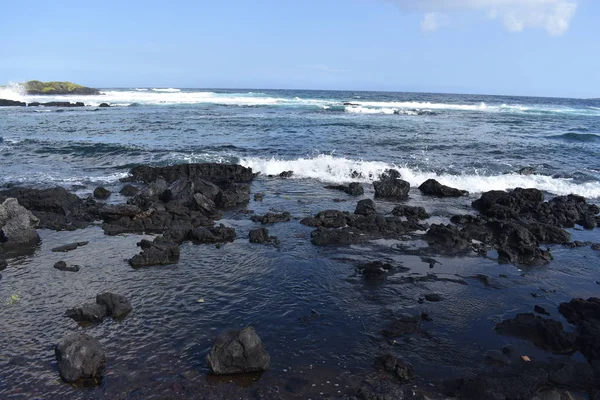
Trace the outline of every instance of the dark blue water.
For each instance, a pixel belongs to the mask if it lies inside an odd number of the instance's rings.
[[[119,181],[132,165],[211,161],[240,163],[262,173],[252,185],[252,192],[263,192],[266,199],[229,211],[221,222],[236,229],[238,240],[220,247],[183,244],[178,265],[132,270],[125,260],[138,252],[139,235],[105,236],[99,226],[73,232],[40,231],[43,243],[30,255],[10,258],[0,281],[0,398],[13,398],[149,398],[175,397],[172,387],[186,383],[200,393],[222,390],[220,385],[207,380],[204,359],[217,332],[231,327],[255,326],[271,354],[273,367],[252,387],[280,386],[285,398],[319,398],[321,392],[333,395],[352,380],[343,376],[369,373],[375,355],[390,351],[414,365],[418,386],[479,371],[485,352],[511,343],[534,360],[550,356],[527,342],[497,335],[493,325],[517,312],[531,312],[535,304],[543,305],[558,319],[557,305],[574,297],[598,296],[599,257],[590,247],[575,249],[554,246],[554,261],[545,267],[521,268],[474,255],[457,258],[433,254],[439,262],[432,270],[417,252],[427,244],[418,236],[339,248],[318,248],[309,243],[311,228],[299,224],[297,220],[328,208],[353,211],[357,200],[374,197],[370,181],[385,169],[396,166],[413,186],[431,177],[472,193],[467,199],[425,199],[414,189],[407,204],[424,206],[432,215],[429,223],[446,222],[452,214],[473,212],[470,204],[483,190],[536,186],[551,195],[578,193],[596,200],[600,197],[600,102],[591,100],[431,94],[247,90],[233,91],[112,89],[97,97],[52,97],[43,100],[85,101],[84,108],[0,108],[0,157],[3,167],[0,182],[38,186],[63,185],[86,197],[98,183],[118,191]],[[100,388],[89,390],[71,388],[59,380],[52,347],[66,334],[82,330],[99,339],[108,353],[108,374]],[[66,309],[91,300],[102,290],[129,296],[135,310],[124,320],[83,328],[62,315]],[[249,220],[246,209],[261,215],[268,211],[290,211],[293,221],[267,227],[281,241],[277,247],[248,244],[248,231],[258,226]],[[392,344],[381,338],[380,330],[398,314],[428,312],[432,318],[418,333]],[[409,268],[378,284],[367,284],[353,270],[358,263],[380,260]],[[363,172],[366,194],[358,199],[323,188],[324,183],[350,181],[353,170]],[[91,243],[66,254],[49,252],[53,246],[87,239]],[[59,259],[82,266],[80,273],[66,274],[51,267]],[[287,382],[308,377],[308,383],[297,396],[284,388]],[[573,229],[573,239],[600,241],[598,232]],[[40,98],[19,95],[13,88],[0,91],[1,96],[37,102]],[[426,293],[441,293],[443,302],[420,304],[417,300]],[[414,283],[405,278],[432,274],[444,279]],[[295,176],[287,181],[266,177],[291,169]],[[378,212],[387,213],[396,204],[377,200]],[[520,175],[514,172],[523,167],[534,167],[535,175]],[[478,274],[488,275],[491,286],[473,277]],[[97,108],[102,101],[115,107]],[[125,201],[114,194],[109,201]]]

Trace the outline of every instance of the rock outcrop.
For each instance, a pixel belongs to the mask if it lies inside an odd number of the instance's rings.
[[[261,372],[267,370],[270,365],[270,357],[263,344],[253,327],[249,326],[241,330],[230,330],[222,333],[218,336],[207,357],[207,361],[212,372],[219,375],[235,374],[253,372]]]

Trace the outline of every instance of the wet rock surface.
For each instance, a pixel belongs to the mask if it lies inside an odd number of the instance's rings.
[[[180,253],[179,246],[175,243],[161,236],[159,236],[152,241],[147,240],[143,240],[137,244],[142,248],[142,252],[130,259],[129,262],[132,267],[136,268],[148,266],[173,264],[178,262]]]
[[[98,340],[85,334],[79,333],[75,333],[66,337],[57,344],[55,348],[55,354],[60,375],[64,381],[70,383],[88,385],[96,385],[100,383],[104,377],[106,365],[106,355],[101,345]]]
[[[399,172],[393,170],[389,170],[382,175],[378,181],[373,182],[373,186],[375,191],[375,197],[394,199],[406,199],[410,190],[410,183],[401,179]]]
[[[59,261],[55,263],[53,267],[58,270],[62,271],[73,272],[77,272],[80,270],[80,266],[76,265],[69,265],[64,261]]]
[[[434,179],[428,179],[418,187],[422,194],[430,196],[445,197],[456,197],[465,196],[469,195],[469,192],[462,190],[457,189],[444,185],[443,185]]]
[[[216,339],[207,357],[207,361],[212,372],[219,375],[234,374],[253,372],[261,372],[267,370],[270,365],[270,357],[263,344],[253,327],[249,326],[241,330],[231,330],[223,332]]]

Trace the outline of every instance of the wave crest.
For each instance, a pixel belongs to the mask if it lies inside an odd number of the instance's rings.
[[[600,182],[577,183],[568,178],[555,178],[543,175],[522,175],[516,174],[488,175],[466,174],[460,175],[440,174],[385,162],[356,160],[328,155],[321,155],[314,157],[287,160],[272,158],[268,159],[256,157],[241,158],[238,163],[266,175],[277,175],[284,171],[292,170],[296,179],[308,178],[330,183],[341,183],[353,181],[368,183],[377,179],[385,169],[393,168],[399,170],[403,179],[409,182],[413,187],[417,187],[428,179],[433,178],[443,184],[473,193],[478,193],[493,190],[506,190],[518,187],[529,188],[534,188],[557,195],[577,194],[590,198],[600,198]]]

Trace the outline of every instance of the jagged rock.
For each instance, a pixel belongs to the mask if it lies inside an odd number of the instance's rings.
[[[96,385],[100,383],[104,376],[106,364],[106,357],[103,349],[98,340],[82,333],[75,333],[69,335],[59,342],[55,348],[55,354],[57,361],[60,374],[63,380],[69,383],[79,383],[87,385]]]
[[[269,242],[276,243],[278,242],[277,237],[273,236],[269,236],[269,234],[268,229],[264,228],[256,228],[258,229],[254,229],[249,232],[249,241],[252,243],[265,243]]]
[[[78,322],[84,322],[99,323],[103,321],[108,315],[108,311],[106,305],[87,303],[80,306],[78,306],[68,310],[65,312],[65,316],[69,317]]]
[[[287,222],[291,220],[291,215],[289,212],[277,213],[273,213],[269,212],[262,216],[256,215],[251,217],[252,222],[259,222],[262,224],[270,224],[282,222]]]
[[[387,198],[404,199],[408,197],[408,193],[410,189],[410,183],[399,178],[399,173],[394,170],[388,170],[395,172],[382,175],[379,181],[372,182],[375,190],[375,197]]]
[[[468,196],[469,192],[462,190],[457,189],[444,185],[443,185],[434,179],[429,179],[419,186],[421,193],[425,195],[441,197],[453,197]]]
[[[96,302],[98,305],[102,305],[106,307],[108,315],[114,318],[121,318],[127,315],[132,309],[130,301],[124,296],[117,294],[106,292],[107,293],[98,294],[96,297]]]
[[[129,261],[130,265],[135,268],[147,266],[160,265],[165,265],[177,263],[179,259],[180,251],[179,246],[175,243],[168,240],[161,236],[158,236],[151,242],[147,240],[142,240],[138,245],[142,248],[142,252],[136,255],[131,259]]]
[[[100,199],[101,200],[105,200],[111,195],[111,191],[103,187],[96,187],[93,193],[94,198]]]
[[[571,324],[579,324],[587,320],[593,319],[600,320],[600,298],[593,297],[586,300],[581,298],[577,298],[573,299],[569,302],[561,303],[559,307],[559,311]]]
[[[197,243],[216,243],[233,242],[236,236],[235,229],[227,227],[222,224],[214,227],[200,227],[195,229],[190,232],[190,239]]]
[[[119,193],[124,196],[126,197],[130,197],[134,196],[138,194],[140,190],[136,187],[130,184],[125,184]]]
[[[309,217],[305,218],[300,221],[301,224],[313,227],[338,228],[343,227],[347,225],[347,218],[348,214],[337,210],[326,210],[320,212],[314,217]]]
[[[9,197],[13,197],[17,199],[20,204],[32,212],[40,221],[38,227],[40,229],[67,230],[72,230],[82,228],[87,226],[97,218],[97,206],[96,202],[90,199],[84,201],[74,194],[61,187],[57,187],[49,189],[43,189],[13,188],[0,192],[0,202]]]
[[[39,236],[34,228],[40,223],[37,217],[24,207],[20,205],[16,198],[7,198],[0,206],[0,245],[7,247],[36,244],[39,240]]]
[[[425,238],[432,246],[440,248],[447,251],[459,252],[468,250],[471,246],[471,242],[468,236],[451,225],[433,224],[426,233]]]
[[[213,373],[221,375],[254,372],[261,372],[267,370],[270,365],[270,357],[256,332],[253,327],[249,326],[241,330],[231,330],[223,332],[218,336],[207,357],[207,361]]]
[[[81,268],[77,265],[67,265],[65,261],[59,261],[54,264],[54,268],[62,271],[73,272],[78,272]]]
[[[527,313],[523,314],[518,314],[514,319],[506,320],[497,325],[495,329],[502,334],[512,336],[531,341],[536,345],[542,348],[558,353],[569,353],[574,351],[575,347],[575,335],[564,331],[561,323],[557,321],[549,319],[545,319],[532,313]]]
[[[400,205],[395,207],[392,211],[392,214],[399,217],[405,217],[408,219],[414,219],[423,220],[429,218],[430,216],[423,207],[416,207],[404,205]]]
[[[285,171],[280,173],[279,176],[279,177],[284,178],[291,178],[289,177],[293,176],[294,172],[290,170],[291,171]]]

